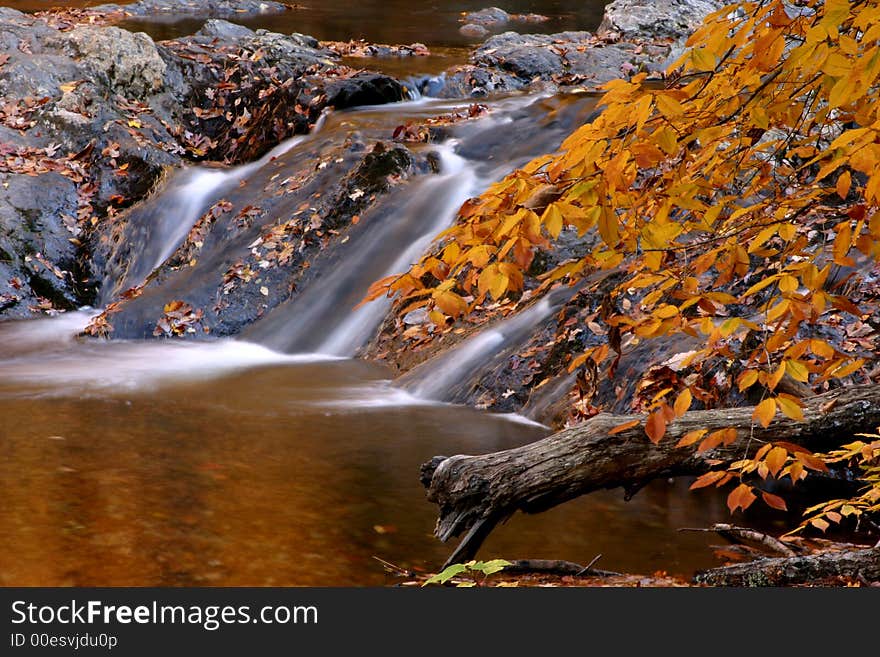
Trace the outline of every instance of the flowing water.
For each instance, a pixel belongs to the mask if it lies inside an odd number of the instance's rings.
[[[432,146],[439,172],[423,175],[383,200],[374,217],[355,226],[341,256],[312,266],[324,273],[239,338],[207,342],[131,341],[97,342],[76,337],[96,311],[89,309],[54,317],[0,324],[0,585],[382,585],[393,581],[374,557],[411,569],[436,570],[452,549],[431,536],[436,509],[426,501],[418,477],[419,465],[435,455],[494,451],[527,443],[549,434],[549,429],[515,416],[499,416],[441,402],[465,372],[472,374],[550,315],[567,291],[484,331],[397,383],[383,367],[351,357],[373,333],[388,308],[380,301],[352,310],[371,282],[414,261],[436,233],[451,222],[460,203],[530,157],[555,148],[566,133],[592,110],[591,100],[516,95],[490,102],[490,116],[455,128],[448,142]],[[728,518],[719,496],[687,494],[684,481],[657,481],[626,503],[620,490],[596,493],[536,516],[517,515],[490,536],[479,556],[567,559],[585,563],[602,553],[601,568],[638,572],[663,570],[684,575],[714,564],[707,534],[678,534],[677,527],[702,526]],[[325,140],[341,139],[351,130],[382,132],[411,118],[447,112],[455,103],[425,99],[329,116],[318,133],[288,141],[258,162],[230,170],[198,168],[180,172],[140,210],[150,226],[126,275],[126,285],[138,283],[173,252],[203,210],[243,181],[274,175]],[[397,31],[383,32],[373,3],[364,3],[372,12],[362,34],[374,40],[405,41],[415,4],[382,3]],[[326,33],[309,23],[295,29],[341,40],[357,36],[334,11],[348,3],[322,2]],[[592,27],[581,13],[563,13],[564,3],[508,3],[507,9],[551,12],[568,27]],[[455,12],[474,5],[449,3],[438,22],[453,34]],[[443,42],[424,17],[419,27]]]

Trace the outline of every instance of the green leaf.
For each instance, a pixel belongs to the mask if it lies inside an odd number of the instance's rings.
[[[469,565],[469,568],[474,571],[482,572],[487,576],[500,571],[509,566],[514,565],[510,562],[502,559],[497,559],[485,562],[476,562]]]
[[[443,584],[445,583],[454,577],[468,570],[468,566],[464,564],[452,564],[441,572],[433,576],[424,582],[421,586],[426,586],[430,584]]]

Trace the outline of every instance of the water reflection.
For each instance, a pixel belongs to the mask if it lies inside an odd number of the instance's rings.
[[[435,515],[418,481],[418,465],[435,454],[478,453],[511,447],[540,438],[547,430],[458,407],[422,403],[389,388],[383,368],[356,361],[271,364],[193,379],[186,360],[146,386],[95,388],[87,380],[108,375],[101,368],[124,368],[126,349],[154,349],[152,354],[138,352],[147,363],[167,359],[168,345],[102,345],[117,350],[113,359],[94,360],[96,347],[65,341],[69,364],[79,362],[80,380],[58,380],[40,353],[3,357],[0,390],[0,507],[0,585],[382,585],[390,582],[373,555],[409,568],[435,569],[451,549],[431,536]],[[490,538],[482,554],[585,561],[602,552],[604,567],[648,571],[662,568],[686,573],[713,563],[705,535],[679,535],[675,527],[706,524],[727,517],[720,500],[685,494],[681,487],[659,482],[626,504],[618,491],[589,496],[538,516],[517,516]],[[32,362],[26,389],[10,366],[11,360]],[[4,345],[21,323],[0,325]],[[183,349],[203,350],[206,345],[192,344]]]

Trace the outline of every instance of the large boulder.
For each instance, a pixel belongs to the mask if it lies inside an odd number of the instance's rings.
[[[676,39],[687,36],[700,26],[707,15],[723,7],[727,3],[717,0],[614,0],[606,6],[599,32],[614,32],[625,38],[635,38],[654,39],[667,38]]]
[[[76,61],[90,73],[89,79],[98,82],[112,91],[126,97],[141,100],[162,90],[166,66],[151,38],[143,33],[132,33],[116,27],[102,27],[81,25],[68,32],[61,32],[46,41],[46,48],[56,48]]]

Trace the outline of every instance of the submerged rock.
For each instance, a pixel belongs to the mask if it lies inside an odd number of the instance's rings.
[[[471,23],[467,23],[459,28],[459,32],[463,35],[470,38],[483,38],[489,34],[489,30],[482,25]]]

